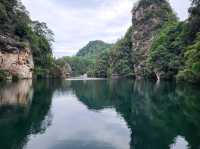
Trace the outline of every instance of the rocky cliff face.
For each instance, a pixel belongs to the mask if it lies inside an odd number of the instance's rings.
[[[140,0],[134,7],[132,11],[132,16],[133,32],[132,37],[133,49],[134,63],[135,63],[134,67],[134,71],[137,78],[145,76],[144,75],[146,70],[145,65],[147,57],[153,41],[156,35],[156,34],[161,28],[164,24],[170,20],[176,19],[176,18],[169,4],[166,0]]]
[[[20,79],[23,79],[32,78],[32,72],[34,67],[32,55],[30,49],[23,43],[17,42],[11,38],[0,35],[0,70],[2,70],[8,72],[10,76],[9,78],[16,77]]]

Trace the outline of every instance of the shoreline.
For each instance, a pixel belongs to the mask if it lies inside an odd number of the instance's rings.
[[[69,80],[71,81],[78,80],[76,81],[81,80],[106,80],[106,78],[87,78],[75,77],[71,77],[73,78],[68,78],[64,80]]]

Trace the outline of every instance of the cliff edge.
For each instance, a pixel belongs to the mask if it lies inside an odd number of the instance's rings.
[[[30,49],[26,43],[18,42],[15,40],[9,37],[3,36],[5,35],[0,35],[0,70],[6,72],[7,76],[3,76],[7,79],[11,79],[14,77],[20,79],[25,79],[32,78],[32,75],[34,66],[32,54]]]
[[[140,0],[134,7],[132,11],[132,25],[133,29],[132,38],[132,45],[134,60],[134,71],[136,78],[138,78],[143,77],[146,73],[145,74],[146,68],[146,60],[147,58],[154,39],[156,35],[165,23],[169,21],[176,20],[176,17],[168,1],[164,0]]]

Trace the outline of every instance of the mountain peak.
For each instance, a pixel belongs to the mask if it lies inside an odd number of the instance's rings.
[[[76,54],[77,56],[86,57],[91,57],[89,58],[95,57],[102,52],[107,49],[108,49],[113,45],[100,40],[93,40],[95,41],[90,41],[85,47],[81,48],[77,54]]]
[[[156,33],[160,30],[165,23],[177,20],[176,16],[173,11],[168,1],[166,0],[140,0],[134,7],[132,11],[132,15],[133,15],[132,19],[133,29],[132,39],[133,45],[133,50],[135,51],[135,55],[138,55],[137,60],[135,66],[135,74],[141,76],[145,65],[145,61],[146,59]]]

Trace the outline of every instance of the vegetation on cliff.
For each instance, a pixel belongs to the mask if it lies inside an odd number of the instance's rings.
[[[185,47],[183,61],[184,59],[184,65],[183,69],[180,70],[177,76],[177,80],[183,81],[187,81],[193,83],[199,83],[200,81],[200,27],[199,29],[200,23],[200,0],[192,0],[192,5],[189,10],[190,16],[188,20],[188,22],[186,22],[187,28],[187,46]]]
[[[133,66],[132,55],[132,44],[131,40],[132,32],[132,27],[130,27],[124,37],[117,41],[114,45],[106,43],[102,41],[92,41],[83,48],[77,53],[77,56],[71,57],[64,57],[58,60],[59,63],[63,63],[66,62],[70,64],[72,68],[73,75],[76,76],[81,75],[86,73],[89,75],[87,76],[96,77],[111,77],[113,73],[114,74],[118,74],[121,76],[128,77],[133,76],[133,72],[132,70]]]
[[[183,69],[180,70],[177,76],[177,80],[182,81],[187,81],[193,83],[200,83],[200,34],[198,34],[196,39],[193,44],[189,45],[185,50],[183,59],[184,61],[184,65]]]
[[[54,35],[52,31],[47,27],[46,23],[37,21],[32,21],[29,16],[29,14],[20,0],[1,0],[0,3],[0,35],[5,36],[3,37],[8,37],[14,41],[21,44],[24,47],[31,49],[31,54],[32,52],[35,68],[34,70],[36,77],[38,73],[41,77],[41,74],[45,76],[42,77],[50,76],[54,76],[51,74],[52,70],[58,71],[58,67],[55,61],[57,61],[53,58],[52,49],[52,43],[54,40],[53,35]],[[1,46],[5,44],[1,44],[0,51],[5,50],[5,48]],[[6,42],[4,47],[8,46]],[[19,50],[21,49],[20,47]]]
[[[99,77],[110,77],[114,76],[127,77],[143,77],[157,79],[157,80],[164,79],[175,79],[179,81],[186,81],[194,83],[200,82],[200,59],[199,55],[200,47],[200,0],[191,0],[192,4],[189,10],[190,17],[186,21],[180,22],[177,18],[167,0],[140,0],[134,7],[132,11],[132,25],[128,30],[126,34],[114,44],[109,44],[98,40],[89,42],[86,46],[79,50],[76,56],[72,57],[66,57],[56,60],[53,58],[51,45],[54,40],[53,37],[53,32],[49,29],[45,23],[31,20],[25,8],[19,0],[2,0],[0,3],[0,33],[13,39],[24,46],[29,46],[33,55],[35,67],[34,71],[39,77],[48,76],[54,77],[56,71],[61,75],[62,73],[60,67],[66,67],[67,62],[71,67],[68,64],[66,71],[72,71],[74,76],[81,75],[86,73],[90,76]]]
[[[105,51],[98,55],[90,73],[92,76],[103,77],[109,77],[117,75],[123,77],[135,76],[136,77],[145,77],[159,80],[162,79],[168,80],[175,79],[179,81],[185,81],[195,83],[200,82],[200,59],[199,55],[200,47],[200,0],[193,0],[191,8],[189,10],[190,16],[186,21],[180,22],[176,17],[169,3],[165,0],[140,0],[133,10],[133,25],[129,29],[124,37],[116,42],[110,49]]]
[[[150,71],[152,71],[159,75],[160,79],[175,79],[175,78],[179,81],[185,81],[193,83],[198,83],[200,80],[200,63],[199,50],[200,46],[199,42],[200,40],[199,36],[200,14],[200,0],[193,0],[191,8],[189,10],[190,14],[189,19],[183,22],[171,23],[166,24],[161,30],[155,39],[151,48],[148,59],[149,68],[154,69]]]
[[[174,79],[177,73],[183,66],[183,58],[182,60],[183,55],[183,51],[186,44],[184,41],[185,33],[184,35],[185,24],[181,22],[182,23],[177,22],[169,22],[165,24],[155,38],[148,54],[148,57],[146,61],[147,68],[147,72],[150,77],[157,77],[157,79]]]
[[[53,32],[49,29],[45,23],[31,20],[27,11],[21,2],[22,1],[16,0],[2,0],[0,3],[0,12],[1,10],[0,17],[0,33],[11,38],[15,39],[16,41],[27,42],[30,44],[30,47],[32,51],[35,65],[44,67],[49,65],[49,57],[53,55],[52,54],[51,44],[53,40]]]
[[[97,57],[95,65],[94,75],[98,77],[110,77],[114,74],[119,75],[124,77],[128,77],[133,76],[133,70],[132,72],[133,67],[132,48],[131,35],[132,37],[132,27],[130,27],[124,37],[119,40],[108,50],[104,52],[100,55]]]
[[[149,66],[146,65],[146,59],[152,43],[152,38],[154,38],[156,34],[162,28],[166,28],[163,26],[169,22],[176,22],[177,19],[170,6],[168,2],[164,0],[140,0],[134,7],[132,11],[133,15],[133,24],[128,30],[124,37],[116,42],[110,49],[109,51],[105,52],[97,58],[95,66],[94,75],[100,77],[110,77],[114,76],[127,77],[133,77],[137,75],[146,76],[151,75],[148,72]]]

